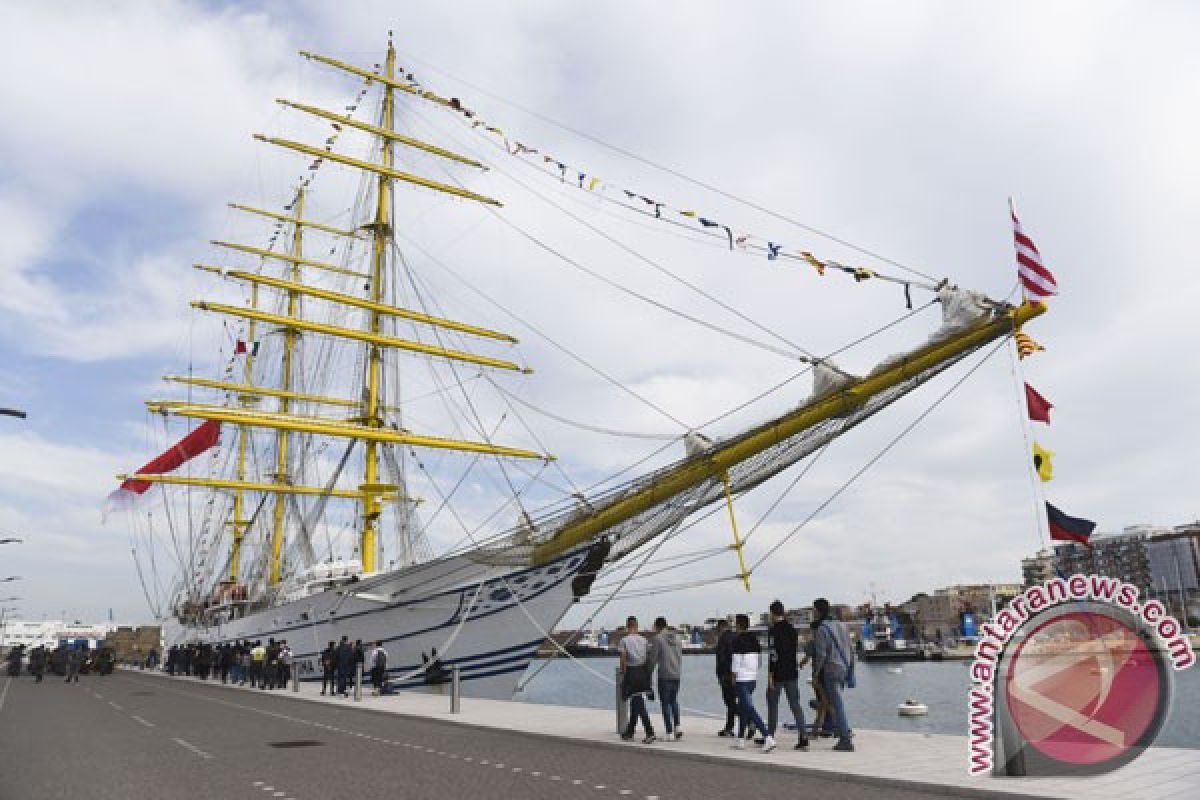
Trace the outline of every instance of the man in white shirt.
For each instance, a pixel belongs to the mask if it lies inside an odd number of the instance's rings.
[[[653,743],[656,739],[648,712],[645,705],[645,696],[651,693],[651,667],[647,662],[649,643],[639,632],[638,618],[630,616],[626,622],[626,633],[617,645],[622,681],[622,696],[630,700],[630,713],[628,725],[621,738],[628,741],[633,739],[637,721],[641,720],[646,734],[643,743],[648,744]]]

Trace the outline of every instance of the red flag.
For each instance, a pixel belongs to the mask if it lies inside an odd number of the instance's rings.
[[[1048,297],[1059,293],[1055,277],[1043,264],[1038,250],[1032,239],[1024,233],[1010,198],[1010,211],[1014,229],[1014,235],[1019,279],[1023,287],[1025,296],[1028,300],[1038,302],[1043,301]]]
[[[247,351],[247,346],[244,340],[238,339],[236,341],[234,354],[237,355],[245,354]]]
[[[1050,425],[1050,410],[1054,405],[1048,401],[1026,382],[1025,389],[1028,413],[1030,419],[1034,421],[1040,421]]]
[[[138,470],[136,474],[159,474],[172,471],[191,459],[216,445],[219,439],[220,424],[212,420],[207,420],[174,445]],[[120,489],[141,494],[151,487],[151,482],[128,479],[122,483]]]

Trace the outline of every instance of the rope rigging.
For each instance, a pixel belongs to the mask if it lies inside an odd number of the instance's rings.
[[[640,163],[670,175],[744,206],[859,253],[891,265],[936,284],[938,279],[920,270],[853,243],[833,234],[770,209],[699,179],[690,176],[677,169],[664,165],[619,146],[611,144],[601,139],[506,98],[479,85],[448,73],[431,62],[406,51],[406,56],[463,85],[467,86],[525,114]],[[420,85],[409,72],[408,77],[416,87]],[[455,110],[462,112],[461,104]],[[453,98],[450,107],[454,109]]]

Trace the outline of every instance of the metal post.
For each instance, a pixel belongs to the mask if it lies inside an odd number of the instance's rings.
[[[615,692],[617,733],[623,735],[628,725],[629,713],[628,706],[625,701],[622,690],[623,675],[619,667],[615,667]]]
[[[461,697],[461,684],[460,667],[456,665],[452,668],[451,689],[451,713],[454,714],[460,713]]]
[[[354,692],[354,701],[357,702],[361,701],[362,697],[363,665],[361,662],[356,665],[356,670]]]
[[[293,661],[291,672],[292,674],[292,686],[293,692],[298,693],[299,691],[299,682],[300,662],[296,661]]]

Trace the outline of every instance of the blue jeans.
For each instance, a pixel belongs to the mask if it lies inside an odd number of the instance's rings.
[[[678,694],[680,686],[680,679],[660,679],[657,683],[665,729],[668,734],[681,727],[680,714],[680,708],[678,702]]]
[[[738,703],[738,714],[739,718],[738,731],[738,738],[744,737],[747,728],[753,723],[754,727],[765,734],[768,729],[753,704],[753,693],[756,687],[756,681],[739,681],[734,684]]]
[[[830,705],[830,712],[833,725],[840,739],[846,740],[850,739],[850,729],[845,709],[842,693],[847,671],[839,665],[828,663],[822,668],[821,680]]]

